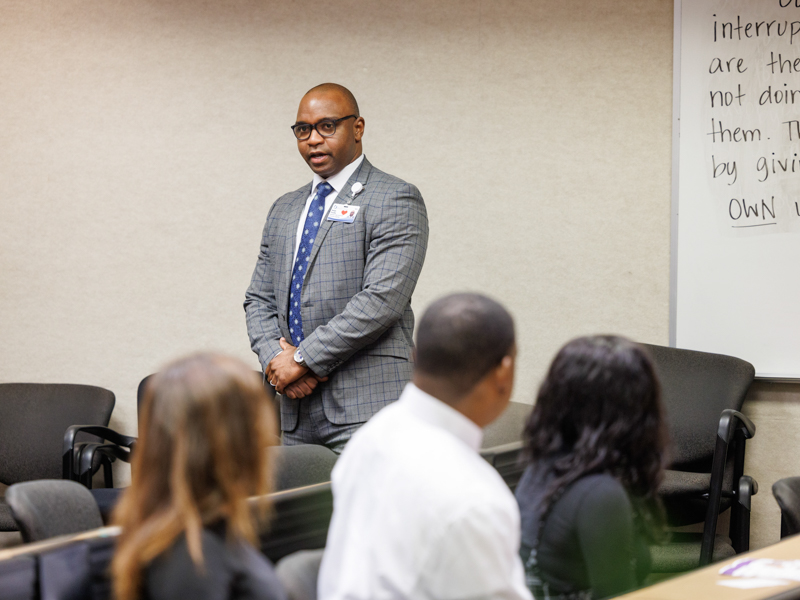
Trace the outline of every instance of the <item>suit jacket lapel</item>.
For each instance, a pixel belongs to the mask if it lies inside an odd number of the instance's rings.
[[[335,202],[340,204],[351,202],[351,186],[357,181],[361,181],[364,188],[359,195],[363,195],[367,190],[367,181],[372,170],[372,167],[365,157],[357,170],[353,173],[337,196]],[[313,269],[313,264],[318,253],[320,247],[332,225],[333,221],[328,220],[326,214],[318,232],[311,251],[309,260],[310,268]]]

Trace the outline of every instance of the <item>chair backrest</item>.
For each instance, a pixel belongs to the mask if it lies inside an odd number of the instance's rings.
[[[281,558],[297,551],[324,548],[333,511],[333,499],[330,481],[302,488],[271,494],[272,506],[272,514],[269,528],[260,537],[260,549],[271,561],[276,562]]]
[[[523,442],[520,440],[489,448],[482,448],[479,454],[496,469],[510,489],[514,491],[528,464],[522,460],[522,455],[524,446]]]
[[[54,479],[62,477],[62,457],[64,433],[69,426],[77,424],[108,425],[115,402],[115,395],[110,391],[101,387],[72,384],[2,383],[0,387],[0,482],[7,485],[19,482],[40,479]]]
[[[140,419],[141,414],[145,390],[149,381],[155,374],[155,372],[143,378],[140,382],[137,389],[137,415]]]
[[[662,398],[672,443],[672,468],[705,472],[710,471],[716,440],[716,434],[722,410],[729,408],[740,411],[755,374],[753,365],[743,360],[730,356],[659,346],[643,344],[654,362],[662,385]]]
[[[117,536],[99,537],[78,541],[50,551],[41,553],[38,558],[39,564],[39,583],[40,599],[69,600],[80,598],[86,600],[112,600],[111,581],[109,573]]]
[[[524,403],[514,402],[510,402],[508,406],[496,420],[485,427],[483,437],[482,448],[488,449],[522,440],[523,431],[527,420],[533,409],[532,405]]]
[[[35,542],[62,535],[72,534],[102,527],[103,523],[99,509],[90,491],[77,482],[65,480],[40,480],[15,484],[6,489],[6,500],[10,507],[25,542]]]
[[[282,491],[330,481],[332,470],[339,456],[325,446],[308,444],[310,445],[278,446],[269,448],[270,457],[273,459],[275,467],[275,491]]]
[[[775,499],[781,510],[781,537],[800,533],[800,477],[791,477],[777,480],[772,487],[772,492]]]
[[[37,563],[35,558],[31,556],[21,556],[0,562],[0,600],[38,600],[39,596],[37,586]]]
[[[120,528],[109,527],[74,535],[62,536],[41,542],[28,544],[0,551],[0,600],[74,600],[111,600],[111,582],[109,576],[109,567]]]

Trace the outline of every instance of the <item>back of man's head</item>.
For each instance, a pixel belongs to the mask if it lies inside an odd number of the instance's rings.
[[[435,380],[448,389],[450,397],[463,397],[491,371],[499,366],[504,358],[513,352],[515,344],[514,324],[511,315],[497,302],[485,296],[471,293],[461,293],[446,296],[436,301],[425,311],[418,325],[415,372],[428,380]]]

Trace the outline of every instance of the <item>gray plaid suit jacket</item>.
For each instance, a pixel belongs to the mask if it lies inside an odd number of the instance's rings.
[[[299,346],[310,369],[317,375],[330,377],[313,392],[321,395],[326,419],[337,426],[364,422],[384,406],[397,399],[411,377],[414,317],[410,302],[426,253],[428,234],[427,212],[418,188],[373,167],[365,158],[335,201],[341,203],[345,195],[350,199],[352,185],[358,180],[364,187],[351,203],[361,207],[353,223],[323,221],[311,252],[301,296],[301,310],[305,339]],[[300,216],[311,190],[311,183],[278,199],[270,209],[263,232],[260,253],[244,303],[251,348],[257,353],[263,369],[280,350],[279,337],[290,339],[287,320],[288,301],[296,234]],[[297,424],[299,403],[309,399],[294,400],[281,396],[281,430],[293,431]]]

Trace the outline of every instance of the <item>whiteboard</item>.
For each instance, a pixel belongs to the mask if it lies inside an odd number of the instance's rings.
[[[800,378],[800,0],[675,0],[675,38],[673,144],[673,195],[671,341],[676,347],[728,354],[755,364],[757,376],[767,378]]]

